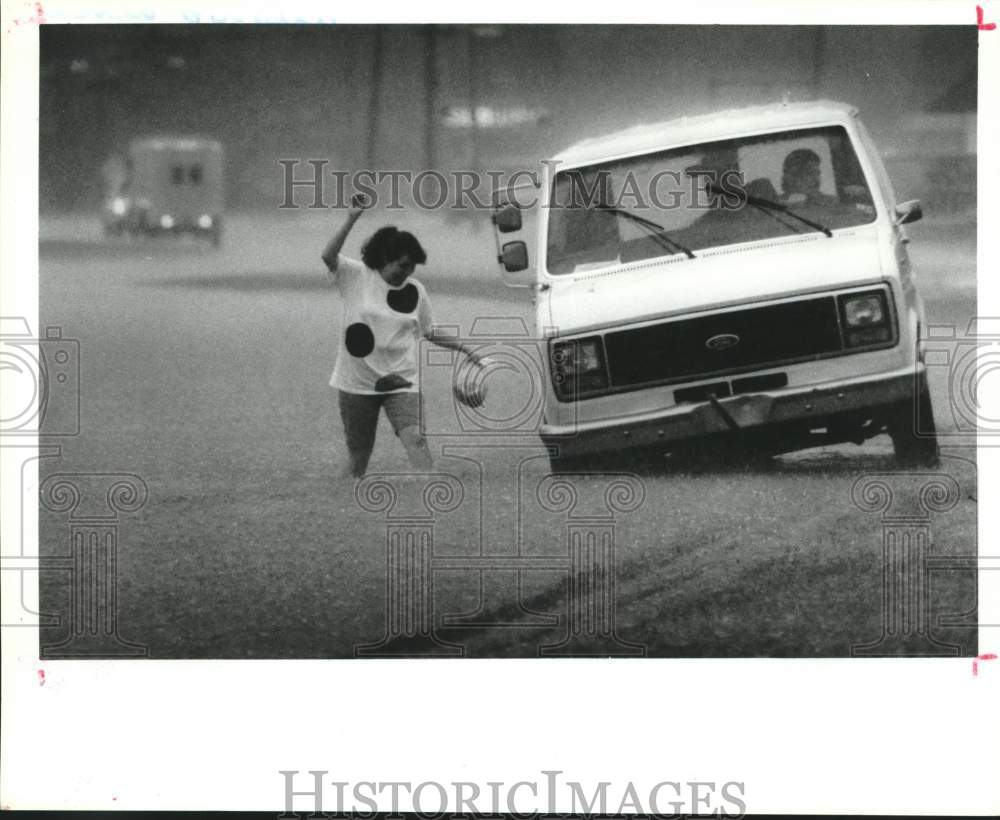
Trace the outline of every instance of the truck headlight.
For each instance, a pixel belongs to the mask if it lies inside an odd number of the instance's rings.
[[[203,229],[207,229],[211,228],[213,223],[212,218],[210,215],[205,214],[200,216],[198,221],[199,227]]]
[[[554,343],[551,350],[552,379],[557,393],[561,396],[570,396],[602,389],[608,387],[608,382],[604,359],[603,345],[599,336]]]
[[[174,219],[171,215],[163,214],[160,219],[160,223],[161,227],[168,230],[173,228],[175,223]]]
[[[844,330],[844,342],[847,347],[861,347],[891,341],[892,331],[885,293],[880,290],[862,293],[844,295],[839,298],[841,317]]]

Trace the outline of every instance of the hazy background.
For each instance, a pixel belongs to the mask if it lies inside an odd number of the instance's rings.
[[[97,208],[101,195],[100,165],[112,153],[124,154],[130,138],[155,134],[197,134],[221,140],[226,152],[226,194],[230,210],[273,208],[282,200],[280,158],[327,159],[335,169],[530,168],[576,139],[647,121],[757,103],[828,98],[857,104],[886,158],[900,197],[922,197],[927,213],[967,212],[974,207],[977,31],[972,27],[538,26],[240,26],[236,25],[84,26],[43,26],[41,40],[40,196],[42,212]]]

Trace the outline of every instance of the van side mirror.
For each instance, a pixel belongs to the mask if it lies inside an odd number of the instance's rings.
[[[528,256],[526,243],[522,241],[512,241],[504,244],[498,260],[503,266],[505,270],[510,273],[522,271],[528,269]]]
[[[896,205],[895,212],[896,218],[893,224],[898,225],[908,224],[922,219],[922,207],[919,200],[910,200]]]
[[[520,230],[522,227],[522,222],[520,209],[518,205],[513,203],[507,203],[496,208],[493,217],[493,222],[500,233],[508,233]]]

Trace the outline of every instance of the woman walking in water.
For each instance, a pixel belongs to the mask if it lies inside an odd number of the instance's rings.
[[[426,264],[426,253],[414,235],[389,226],[378,229],[363,245],[361,262],[340,253],[348,234],[366,209],[359,196],[355,196],[344,223],[340,226],[321,253],[331,280],[341,294],[344,330],[330,385],[339,391],[339,404],[349,459],[348,474],[363,477],[374,445],[379,414],[383,409],[415,469],[430,470],[433,461],[420,427],[419,342],[423,337],[440,346],[459,351],[480,367],[484,364],[475,353],[455,339],[434,334],[430,302],[423,284],[411,277],[417,265]],[[461,400],[474,404],[482,402],[481,394],[455,389]]]

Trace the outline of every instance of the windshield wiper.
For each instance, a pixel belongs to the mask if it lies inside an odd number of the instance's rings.
[[[681,251],[690,259],[696,258],[694,253],[688,248],[667,235],[663,226],[623,209],[612,206],[597,206],[595,210],[608,212],[632,221],[646,229],[650,236],[659,242],[661,247],[674,252]]]
[[[751,195],[744,190],[735,191],[731,189],[724,189],[710,181],[707,186],[710,193],[723,194],[730,194],[735,193],[745,202],[774,217],[774,211],[778,211],[799,221],[831,238],[833,235],[830,229],[823,225],[798,214],[786,205],[772,200]]]

